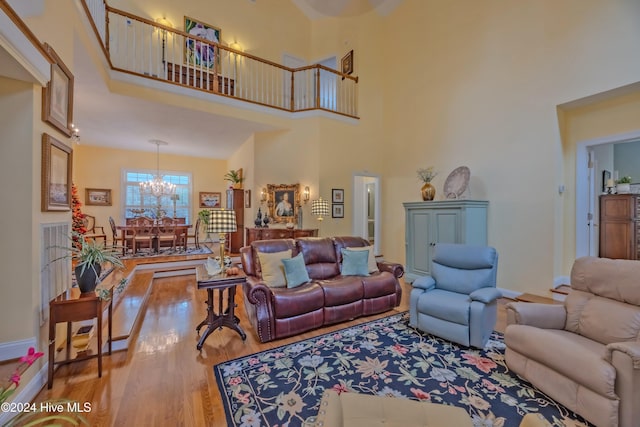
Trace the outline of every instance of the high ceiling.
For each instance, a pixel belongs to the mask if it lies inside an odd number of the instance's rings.
[[[374,10],[381,15],[386,15],[392,11],[403,0],[292,0],[295,5],[299,8],[312,20],[319,19],[326,17],[337,17],[358,16]]]

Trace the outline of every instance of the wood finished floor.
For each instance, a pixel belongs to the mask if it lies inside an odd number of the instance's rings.
[[[224,412],[213,370],[214,364],[275,347],[388,315],[393,312],[340,324],[295,337],[264,344],[259,343],[254,331],[246,319],[241,293],[236,295],[237,313],[248,337],[244,343],[234,331],[225,328],[209,336],[201,352],[196,351],[197,336],[194,328],[206,316],[206,291],[195,289],[195,275],[155,279],[142,324],[134,339],[135,344],[127,351],[116,352],[103,359],[103,378],[97,378],[97,361],[94,359],[60,367],[55,374],[52,390],[43,389],[36,398],[36,402],[48,399],[62,398],[91,403],[92,412],[85,414],[90,426],[226,426]],[[496,330],[504,331],[506,319],[503,300],[499,306]],[[408,310],[410,286],[403,283],[403,299],[396,312]]]

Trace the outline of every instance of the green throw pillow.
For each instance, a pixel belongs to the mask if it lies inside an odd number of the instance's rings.
[[[373,246],[367,246],[363,247],[351,247],[347,248],[348,250],[353,251],[369,251],[368,260],[368,269],[369,273],[375,273],[379,271],[374,253],[373,248]]]
[[[342,249],[343,260],[342,267],[342,276],[369,276],[368,260],[369,254],[369,250],[361,250],[355,251],[348,249]]]
[[[310,280],[308,273],[306,269],[303,254],[299,253],[297,256],[287,259],[281,259],[284,266],[285,275],[287,284],[287,288],[293,288],[309,282]]]

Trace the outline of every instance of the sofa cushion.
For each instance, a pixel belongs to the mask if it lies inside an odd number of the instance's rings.
[[[289,288],[293,288],[305,283],[309,283],[310,279],[305,267],[304,259],[302,253],[299,253],[298,255],[292,258],[286,259],[281,259],[284,267],[286,282],[286,286]]]
[[[605,298],[590,293],[572,289],[565,301],[565,306],[567,313],[565,329],[603,344],[609,344],[614,342],[635,341],[640,339],[640,307],[618,301],[613,299]]]
[[[274,314],[276,318],[286,318],[295,316],[323,308],[324,304],[324,293],[322,288],[316,283],[309,283],[293,288],[272,288]]]
[[[342,249],[342,253],[343,259],[341,273],[344,276],[369,276],[368,257],[368,251],[355,251],[348,249]]]
[[[368,251],[368,273],[374,273],[379,271],[374,252],[373,246],[367,246],[365,247],[348,247],[347,249],[351,251]]]
[[[505,332],[505,345],[515,351],[557,372],[561,373],[575,382],[601,395],[616,400],[615,388],[616,372],[614,367],[604,360],[605,354],[605,346],[597,342],[574,333],[563,330],[549,329],[542,329],[525,325],[509,325]]]
[[[298,253],[297,247],[294,239],[276,239],[272,240],[263,240],[255,241],[251,243],[250,257],[242,258],[244,263],[245,261],[252,264],[252,270],[257,277],[261,277],[262,272],[258,256],[258,252],[269,253],[280,252],[288,250],[291,250],[291,255],[294,256]],[[249,271],[244,264],[245,271]]]
[[[437,318],[463,325],[469,325],[469,308],[471,301],[469,295],[452,292],[436,289],[434,289],[422,295],[417,304],[418,312]]]
[[[310,278],[314,280],[319,280],[328,279],[340,275],[340,271],[338,261],[335,252],[333,242],[330,238],[320,238],[309,237],[297,239],[297,244],[299,251],[303,253],[304,258]]]
[[[318,282],[324,291],[324,306],[336,306],[349,303],[363,299],[364,293],[362,282],[359,277],[345,276],[339,276],[331,280],[323,281]]]
[[[282,260],[286,258],[291,258],[291,250],[286,250],[286,251],[270,253],[262,252],[258,252],[258,256],[262,273],[262,279],[268,286],[273,288],[286,287],[286,281],[284,267]]]

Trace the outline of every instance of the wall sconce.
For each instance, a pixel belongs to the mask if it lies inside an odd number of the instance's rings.
[[[80,132],[78,128],[73,124],[71,124],[71,132],[72,130],[71,136],[71,140],[76,143],[79,143],[80,141]]]
[[[310,197],[310,190],[309,186],[305,186],[303,192],[303,200],[305,204],[309,201]]]
[[[267,199],[267,192],[266,188],[263,187],[261,190],[260,194],[260,198],[261,204],[265,202]]]

